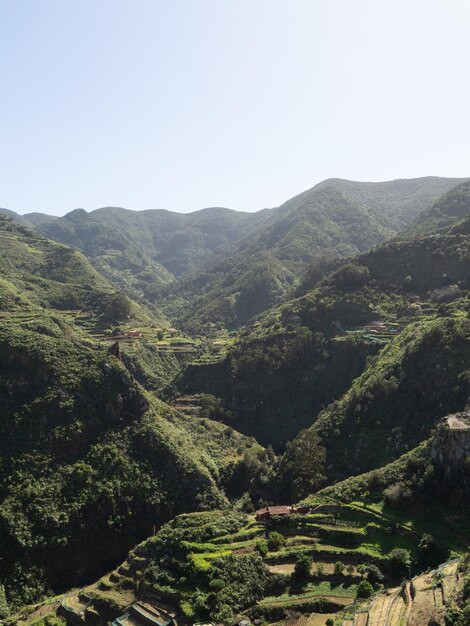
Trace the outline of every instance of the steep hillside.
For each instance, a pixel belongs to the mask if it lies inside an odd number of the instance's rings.
[[[273,334],[249,335],[240,339],[222,362],[189,365],[177,381],[178,388],[190,393],[207,392],[223,399],[228,413],[224,419],[238,430],[254,436],[265,445],[272,444],[278,451],[302,429],[310,425],[320,410],[347,390],[355,378],[364,370],[369,356],[377,353],[377,347],[363,340],[354,338],[342,341],[336,341],[305,328],[283,328],[280,324]]]
[[[47,236],[82,251],[102,274],[118,287],[136,295],[145,294],[150,301],[157,289],[173,280],[171,273],[155,261],[139,239],[135,239],[125,228],[120,228],[115,225],[112,219],[105,223],[83,210],[77,209],[64,217],[52,221],[40,223],[36,225],[39,230]]]
[[[470,528],[469,521],[470,499],[469,478],[467,461],[470,450],[470,412],[466,411],[448,415],[438,421],[431,437],[389,464],[364,474],[348,478],[319,492],[316,496],[330,498],[338,502],[348,503],[361,501],[365,505],[392,517],[413,520],[413,528],[433,534],[432,525],[450,521],[453,526],[448,528],[447,535],[458,542],[464,540],[464,546],[470,543]]]
[[[260,211],[256,213],[249,213],[216,207],[184,214],[161,210],[131,211],[115,208],[105,208],[96,210],[91,214],[106,225],[112,224],[130,234],[133,240],[150,253],[155,260],[177,277],[187,274],[191,274],[209,267],[235,250],[239,240],[248,235],[258,226],[263,224],[268,215],[269,211]]]
[[[449,234],[456,235],[460,234],[463,235],[470,235],[470,215],[462,220],[459,221],[453,225],[449,231]]]
[[[59,218],[56,216],[38,212],[33,212],[31,213],[23,214],[23,218],[28,221],[29,224],[37,227],[43,224],[54,221]]]
[[[26,217],[18,214],[10,209],[0,208],[0,216],[4,216],[12,220],[19,225],[27,227],[31,227],[32,225]]]
[[[470,320],[439,319],[410,325],[397,339],[384,349],[376,359],[354,383],[345,396],[322,413],[313,427],[319,435],[327,453],[327,472],[331,478],[344,477],[379,467],[392,460],[427,437],[440,417],[449,412],[463,409],[470,395]]]
[[[0,397],[3,409],[0,424],[0,618],[41,596],[75,590],[38,607],[22,608],[10,624],[53,626],[67,620],[101,624],[122,617],[122,623],[138,626],[152,619],[221,622],[230,626],[244,618],[274,622],[292,618],[292,611],[311,614],[320,626],[329,618],[339,624],[363,618],[378,626],[384,614],[398,626],[408,614],[416,621],[427,598],[427,581],[416,578],[417,603],[410,583],[398,588],[402,577],[434,567],[468,548],[468,464],[470,419],[464,410],[470,396],[470,243],[465,218],[441,236],[385,243],[346,261],[327,263],[304,287],[306,293],[266,312],[237,335],[184,339],[201,348],[177,358],[182,339],[174,328],[163,327],[151,304],[124,296],[80,251],[52,242],[4,217],[0,219]],[[249,256],[249,241],[241,234],[247,255],[242,266],[233,264],[238,252],[217,265],[235,273],[242,267],[236,292],[245,319],[257,312],[257,294],[264,292],[263,307],[299,280],[291,242],[269,232],[268,249]],[[99,233],[94,244],[100,250],[102,236],[115,246],[135,246],[138,264],[148,262],[129,225]],[[85,244],[99,219],[81,212],[67,216],[77,248]],[[280,510],[263,524],[251,515],[253,505],[287,504],[305,497],[308,510]],[[463,614],[465,602],[457,575],[449,570],[455,594],[449,606]],[[209,273],[194,278],[201,289],[211,290]],[[353,205],[359,216],[362,199],[348,200],[334,217]],[[286,453],[277,458],[251,436]],[[125,289],[138,294],[137,269]],[[164,387],[174,409],[154,396]],[[217,328],[216,308],[202,311]],[[146,537],[121,566],[111,572],[134,545]],[[397,204],[395,208],[406,218],[409,203]],[[246,283],[260,285],[241,299]],[[180,365],[192,360],[180,377],[173,381]],[[329,182],[320,191],[332,199]],[[442,605],[433,615],[443,622]],[[275,277],[275,296],[268,282]],[[385,227],[378,216],[374,228]]]
[[[468,549],[470,530],[468,525],[469,493],[465,458],[470,451],[470,422],[467,415],[450,415],[440,424],[433,438],[381,470],[345,481],[306,499],[300,507],[279,506],[262,509],[264,520],[237,510],[226,509],[178,516],[129,553],[120,567],[94,584],[63,596],[59,603],[27,608],[24,624],[31,624],[41,610],[51,615],[55,611],[73,621],[82,615],[85,622],[102,623],[116,619],[139,625],[147,623],[148,616],[183,623],[199,621],[216,621],[231,626],[243,620],[299,625],[306,624],[371,624],[375,626],[400,626],[408,616],[414,626],[454,624],[464,626],[467,600],[468,557],[458,558]],[[439,505],[435,506],[435,494],[439,494]]]
[[[279,207],[259,236],[251,243],[251,247],[258,249],[265,247],[278,249],[281,258],[306,261],[311,255],[324,249],[333,250],[340,256],[348,256],[367,249],[389,238],[436,199],[459,183],[459,179],[443,179],[430,177],[421,179],[399,180],[380,183],[366,183],[335,179],[326,180],[307,191],[289,200]],[[305,257],[298,255],[303,249]]]
[[[29,321],[3,320],[0,325],[0,393],[2,400],[0,488],[0,522],[3,546],[0,577],[12,594],[31,597],[48,587],[59,589],[87,579],[112,564],[126,548],[150,531],[152,524],[169,517],[179,510],[188,510],[222,501],[212,473],[202,464],[200,454],[166,407],[145,396],[120,363],[104,351],[80,341],[65,323],[50,317]]]
[[[0,216],[0,264],[2,279],[1,308],[7,308],[15,305],[28,304],[59,309],[76,309],[87,305],[94,296],[115,293],[115,289],[92,267],[83,255],[65,246],[48,241],[30,230],[16,225],[7,218]]]
[[[465,181],[450,190],[443,196],[417,216],[413,221],[400,235],[400,237],[410,237],[436,233],[441,233],[445,232],[454,224],[470,214],[470,181]]]
[[[247,453],[254,459],[265,452],[254,441],[221,424],[202,418],[189,419],[156,399],[135,381],[134,374],[152,389],[165,379],[165,371],[174,369],[174,356],[153,351],[150,359],[145,341],[132,351],[103,339],[102,332],[117,323],[156,324],[151,311],[121,296],[90,264],[81,253],[47,240],[3,217],[0,224],[2,278],[0,282],[0,397],[3,409],[0,424],[0,524],[2,539],[0,578],[11,606],[52,590],[57,591],[90,580],[118,562],[135,542],[150,534],[152,527],[180,512],[218,506],[226,502],[224,490],[230,495],[230,478]]]
[[[365,250],[395,235],[426,207],[458,183],[460,179],[430,178],[379,183],[358,183],[337,179],[328,180],[286,202],[277,208],[250,214],[215,207],[184,215],[156,209],[138,212],[112,207],[99,209],[89,214],[82,210],[73,211],[62,218],[54,219],[42,214],[31,214],[18,218],[37,228],[47,236],[81,250],[99,271],[120,288],[163,306],[174,322],[194,333],[213,324],[230,328],[241,326],[254,315],[282,301],[300,281],[307,264],[320,255],[331,258],[349,256]]]
[[[279,446],[314,421],[319,411],[346,391],[354,380],[366,367],[368,357],[376,354],[392,340],[392,345],[385,349],[396,355],[392,346],[399,342],[403,332],[403,341],[412,343],[426,361],[427,348],[434,350],[433,346],[423,343],[434,323],[445,333],[459,337],[470,307],[470,238],[462,235],[450,235],[437,238],[429,237],[419,241],[388,243],[341,265],[304,296],[277,307],[243,330],[223,361],[188,367],[180,381],[182,388],[190,392],[206,391],[223,399],[232,416],[232,424],[244,432],[254,435],[264,442]],[[377,320],[379,327],[364,328]],[[447,347],[442,345],[444,362]],[[449,377],[445,384],[454,384]]]
[[[244,324],[253,316],[282,301],[300,281],[308,264],[317,257],[346,257],[371,248],[394,235],[426,206],[458,183],[459,179],[426,178],[378,183],[357,183],[336,179],[327,180],[272,210],[261,226],[242,242],[239,251],[228,260],[213,267],[211,272],[171,288],[163,304],[170,315],[192,333],[213,324],[232,328]]]
[[[264,212],[248,214],[221,208],[212,208],[188,214],[180,214],[162,210],[132,211],[115,207],[107,207],[88,213],[78,209],[54,221],[36,221],[36,226],[47,236],[72,246],[84,252],[98,269],[116,284],[142,294],[149,300],[154,300],[162,286],[170,283],[177,277],[203,269],[231,253],[233,244],[263,220]]]
[[[114,324],[125,323],[131,319],[136,323],[162,323],[162,318],[156,308],[148,304],[142,304],[128,298],[94,268],[83,254],[68,247],[46,239],[36,232],[16,224],[6,217],[0,216],[0,268],[2,276],[0,280],[0,311],[14,309],[26,312],[30,309],[42,308],[62,311],[76,318],[76,325],[82,325],[109,327]]]

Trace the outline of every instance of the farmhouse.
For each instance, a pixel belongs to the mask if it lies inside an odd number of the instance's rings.
[[[277,506],[269,506],[256,511],[255,517],[257,521],[265,521],[270,519],[274,516],[280,516],[292,514],[305,514],[310,511],[310,507],[298,507],[286,505],[279,505]]]

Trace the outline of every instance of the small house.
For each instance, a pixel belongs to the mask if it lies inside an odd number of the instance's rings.
[[[266,521],[270,519],[274,516],[282,516],[292,514],[306,514],[310,511],[310,507],[297,507],[286,505],[279,505],[275,506],[269,506],[262,509],[256,511],[255,517],[257,521]]]

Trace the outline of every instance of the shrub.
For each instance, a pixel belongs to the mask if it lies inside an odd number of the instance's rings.
[[[363,564],[359,564],[357,567],[357,570],[359,574],[363,577],[366,575],[367,571],[367,566]]]
[[[402,482],[398,482],[391,485],[386,489],[384,491],[384,496],[385,502],[391,506],[396,507],[402,505],[411,499],[412,495],[411,490],[409,486]]]
[[[359,584],[357,590],[357,597],[360,598],[364,598],[362,599],[369,598],[373,593],[373,588],[369,581],[365,580],[362,580]]]
[[[278,532],[273,531],[268,534],[268,545],[269,549],[274,551],[278,550],[285,545],[285,539],[283,535]]]
[[[221,604],[217,612],[215,613],[214,617],[218,623],[222,623],[226,626],[230,626],[236,622],[233,610],[231,608],[228,604]]]
[[[334,568],[334,572],[336,575],[340,575],[343,574],[345,568],[345,564],[343,562],[339,561],[335,563]]]
[[[262,540],[262,541],[257,542],[255,548],[262,557],[266,556],[268,552],[268,546],[266,541]]]
[[[388,564],[391,574],[396,577],[400,577],[406,573],[411,561],[409,552],[402,548],[396,548],[391,551],[388,557]]]
[[[310,576],[311,569],[312,565],[312,557],[306,554],[299,554],[296,559],[295,568],[294,572],[297,577],[302,578],[306,578]]]
[[[384,578],[383,574],[377,566],[373,564],[372,564],[368,566],[367,573],[367,578],[369,582],[373,584],[382,582]]]
[[[225,585],[224,581],[218,578],[213,578],[209,583],[209,589],[212,591],[217,592],[221,590]]]

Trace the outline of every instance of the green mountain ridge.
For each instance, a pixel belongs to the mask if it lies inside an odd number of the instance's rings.
[[[45,235],[83,251],[98,270],[121,289],[127,289],[135,298],[141,296],[163,309],[173,322],[194,333],[211,324],[229,328],[239,327],[255,315],[282,301],[299,283],[307,265],[318,256],[345,257],[364,251],[395,235],[425,208],[462,180],[430,177],[381,183],[359,183],[337,179],[328,179],[277,207],[249,214],[221,208],[214,208],[183,214],[161,210],[133,211],[112,207],[98,209],[88,214],[80,208],[61,218],[51,219],[31,214],[31,221]]]
[[[211,268],[211,272],[171,287],[162,304],[170,315],[189,331],[196,332],[208,324],[217,324],[231,328],[244,324],[253,316],[275,305],[291,294],[300,281],[309,263],[317,257],[346,257],[368,249],[391,237],[431,202],[458,183],[458,179],[446,180],[434,178],[394,181],[386,183],[357,183],[335,179],[327,180],[270,211],[268,218],[252,236],[244,241],[238,253]]]
[[[78,622],[102,626],[118,618],[140,626],[144,615],[174,610],[181,624],[211,621],[231,626],[245,619],[266,624],[296,619],[293,610],[320,626],[329,618],[338,626],[365,616],[376,626],[380,611],[396,626],[409,614],[414,626],[429,626],[430,616],[443,626],[445,613],[463,615],[462,581],[453,562],[422,574],[468,549],[468,449],[470,381],[470,240],[465,203],[467,184],[458,180],[429,178],[385,183],[355,183],[332,178],[275,209],[250,215],[215,207],[184,216],[162,211],[135,212],[109,207],[89,213],[78,209],[59,219],[33,213],[20,224],[0,215],[0,396],[3,408],[0,423],[0,614],[9,626],[62,626]],[[419,213],[426,222],[430,204],[453,219],[421,236],[395,237]],[[419,606],[444,571],[450,600],[423,621]],[[304,501],[311,509],[260,523],[253,518],[253,508]],[[397,588],[410,566],[418,575],[414,587]],[[190,337],[170,326],[181,324],[196,336]]]
[[[428,208],[423,211],[400,235],[400,238],[441,233],[445,232],[453,225],[470,214],[470,181],[465,181],[450,190]]]

